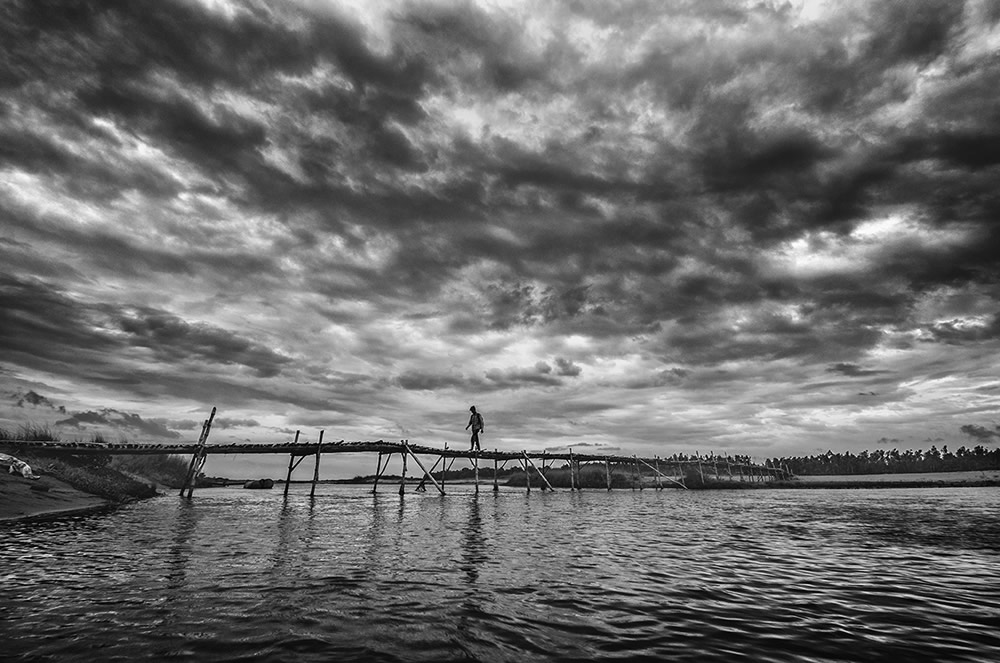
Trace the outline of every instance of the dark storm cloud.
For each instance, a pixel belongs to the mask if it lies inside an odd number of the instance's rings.
[[[39,394],[32,390],[22,393],[16,393],[10,394],[10,398],[15,401],[15,406],[21,408],[27,404],[33,407],[42,406],[51,409],[56,409],[56,406],[46,397]]]
[[[109,408],[105,408],[99,411],[90,411],[73,413],[69,418],[57,421],[55,425],[64,425],[79,428],[89,425],[108,426],[156,437],[175,439],[180,437],[179,433],[169,428],[163,420],[147,420],[136,414],[123,412]]]
[[[577,365],[572,361],[558,356],[554,361],[557,374],[561,376],[572,377],[576,377],[580,375],[582,371],[581,367]]]
[[[785,377],[834,373],[821,388],[843,391],[843,378],[944,376],[957,369],[932,360],[867,369],[871,350],[889,346],[903,353],[987,352],[1000,336],[995,305],[999,268],[1000,65],[992,55],[997,4],[927,0],[898,3],[736,4],[719,0],[699,2],[553,3],[513,11],[475,2],[342,7],[326,2],[86,2],[19,0],[0,7],[0,214],[5,222],[0,244],[0,344],[5,362],[151,398],[178,397],[214,404],[278,403],[345,420],[399,394],[416,400],[456,392],[487,392],[497,400],[601,385],[623,397],[581,399],[580,414],[631,407],[650,389],[677,397],[741,382],[745,365],[764,364]],[[701,369],[732,362],[725,379]],[[253,423],[252,410],[230,418]]]
[[[485,377],[489,386],[493,388],[504,389],[522,388],[528,386],[559,386],[563,381],[558,377],[552,375],[552,368],[546,362],[540,362],[533,367],[526,368],[492,369],[485,372]]]
[[[5,348],[5,359],[37,367],[52,367],[59,363],[67,367],[89,360],[96,363],[107,353],[112,353],[120,347],[118,341],[95,325],[96,316],[94,311],[41,281],[34,279],[23,279],[0,273],[0,347]]]
[[[398,377],[397,382],[405,390],[433,390],[449,388],[469,388],[470,380],[462,376],[451,373],[423,373],[416,371],[408,371]]]
[[[225,429],[232,428],[254,428],[260,426],[259,422],[253,419],[237,419],[222,417],[213,420],[213,428]]]
[[[969,424],[961,426],[961,432],[966,435],[979,440],[990,440],[995,437],[1000,437],[1000,427],[995,430],[991,430],[978,424]]]
[[[827,367],[827,372],[839,373],[848,377],[862,377],[882,374],[886,372],[872,369],[866,369],[854,363],[838,363]]]
[[[383,57],[368,50],[357,27],[331,13],[305,16],[288,5],[273,7],[264,3],[245,3],[230,20],[199,8],[196,3],[159,3],[145,7],[131,3],[24,3],[7,6],[7,46],[19,58],[6,61],[0,75],[52,119],[63,122],[66,131],[81,136],[98,130],[87,122],[87,115],[107,117],[204,170],[227,176],[224,185],[236,199],[270,205],[295,200],[304,205],[334,200],[314,186],[335,184],[322,178],[302,185],[260,159],[259,149],[279,131],[291,131],[289,139],[304,145],[312,138],[297,131],[292,124],[267,124],[203,99],[214,89],[243,89],[265,103],[281,101],[302,112],[331,112],[355,131],[362,149],[383,163],[406,169],[419,168],[420,158],[405,136],[389,124],[393,121],[413,122],[423,115],[414,101],[424,84],[424,64],[398,51]],[[29,170],[73,172],[76,187],[90,182],[93,197],[102,185],[110,192],[138,184],[146,194],[172,195],[177,189],[152,173],[137,180],[135,170],[111,172],[107,167],[96,170],[59,146],[51,135],[21,131],[0,156]],[[325,99],[290,98],[274,77],[303,75],[329,62],[349,77],[354,89],[347,95]],[[58,96],[41,87],[29,92],[32,82],[54,77],[63,89]],[[354,147],[333,144],[327,158],[343,160]],[[43,42],[32,37],[39,31],[48,36]]]
[[[136,309],[118,314],[115,321],[119,328],[128,335],[128,343],[133,346],[147,348],[169,363],[197,359],[223,364],[238,364],[254,369],[258,376],[267,378],[276,376],[291,359],[227,330],[200,323],[189,323],[178,317],[156,309]]]
[[[682,385],[690,373],[686,369],[676,368],[666,369],[647,376],[635,376],[626,381],[623,386],[628,389],[644,389],[657,387],[676,386]]]
[[[168,420],[164,421],[164,425],[170,429],[187,431],[200,429],[203,425],[203,421],[186,419],[184,420]]]
[[[579,70],[561,84],[553,79],[553,67],[579,67],[581,55],[557,40],[535,55],[518,48],[520,26],[470,6],[408,8],[397,15],[398,42],[387,54],[377,55],[366,45],[359,27],[331,12],[307,14],[286,6],[245,3],[228,19],[191,5],[137,9],[125,3],[81,8],[71,24],[61,12],[23,6],[10,10],[13,44],[37,70],[68,63],[68,46],[47,53],[27,41],[31,28],[50,28],[55,42],[71,26],[83,75],[76,93],[82,110],[112,116],[205,169],[238,175],[241,199],[267,205],[283,201],[306,207],[330,204],[365,216],[365,224],[395,226],[395,209],[430,220],[436,212],[465,208],[477,218],[484,203],[481,188],[454,186],[467,171],[446,169],[447,178],[436,191],[396,185],[370,187],[364,200],[340,186],[338,161],[360,152],[390,166],[412,168],[420,162],[415,145],[387,121],[419,128],[427,119],[418,102],[432,90],[452,90],[471,81],[504,94],[534,86],[576,92]],[[865,19],[864,60],[853,60],[837,48],[834,35],[814,34],[766,43],[738,42],[732,58],[703,61],[694,55],[712,51],[716,44],[678,37],[671,50],[654,50],[626,77],[631,90],[648,83],[695,114],[701,124],[673,159],[694,158],[695,170],[667,182],[655,174],[665,164],[652,161],[639,180],[625,180],[583,158],[583,144],[568,138],[535,151],[500,140],[475,146],[480,177],[494,175],[501,186],[501,205],[517,204],[513,191],[526,185],[553,200],[539,207],[580,215],[580,195],[626,200],[671,187],[675,208],[691,219],[704,215],[703,187],[716,191],[756,238],[773,242],[796,234],[805,228],[859,220],[877,203],[902,198],[911,176],[898,172],[925,151],[960,165],[981,167],[992,163],[975,130],[929,140],[902,134],[868,150],[878,158],[841,161],[843,148],[803,126],[751,126],[750,119],[763,103],[737,83],[727,98],[707,95],[709,83],[739,82],[749,63],[758,63],[792,75],[765,94],[765,100],[795,99],[819,87],[852,81],[853,95],[839,106],[862,105],[888,69],[901,61],[922,61],[946,51],[959,14],[951,3],[916,3],[911,9],[878,9]],[[586,228],[559,226],[529,231],[530,244],[516,253],[498,244],[471,243],[459,232],[434,254],[414,245],[400,257],[393,284],[435,283],[476,255],[489,255],[529,273],[558,256],[576,256],[594,272],[664,274],[675,265],[672,256],[628,251],[632,246],[673,245],[688,232],[670,223],[618,219]],[[339,138],[307,157],[314,138],[282,124],[267,124],[180,96],[156,77],[166,72],[196,91],[220,85],[245,90],[267,103],[278,100],[277,75],[301,76],[328,63],[350,80],[350,88],[280,89],[281,101],[295,115],[328,112],[361,139],[356,145]],[[544,324],[577,315],[587,302],[598,315],[607,310],[598,291],[566,301],[565,294],[587,292],[578,274],[549,287],[559,291],[523,307],[500,298],[493,325],[499,329],[527,322]],[[265,141],[279,139],[297,146],[308,180],[298,183],[259,159],[258,151]],[[32,154],[58,169],[79,171],[78,162],[44,154],[59,147],[35,135],[36,144],[11,154],[12,161],[25,165]],[[169,256],[178,264],[144,263],[158,270],[189,269],[190,256]],[[671,72],[682,72],[696,92],[677,92]],[[465,57],[449,58],[436,45],[445,36]],[[781,35],[781,13],[757,15]],[[738,26],[740,13],[730,7],[716,16]],[[30,70],[9,67],[12,81],[28,81]],[[95,250],[123,240],[104,237],[92,243]],[[54,112],[81,113],[77,108],[47,106]],[[917,275],[923,263],[897,266]],[[810,49],[809,37],[834,50]],[[362,182],[379,172],[363,165]],[[127,245],[113,253],[130,255]]]
[[[490,391],[501,389],[518,389],[536,386],[557,386],[563,383],[563,378],[574,378],[581,374],[583,368],[564,358],[555,358],[555,368],[544,360],[529,368],[490,369],[480,376],[464,376],[452,373],[424,373],[416,371],[409,371],[398,377],[396,383],[408,390],[428,390],[457,389],[465,392]]]
[[[956,345],[985,341],[1000,338],[1000,314],[995,314],[987,324],[978,325],[971,325],[963,320],[955,320],[939,322],[927,327],[926,331],[929,337],[923,340]]]
[[[233,332],[201,323],[189,323],[167,312],[148,308],[120,308],[113,305],[84,303],[41,281],[18,279],[0,274],[0,345],[6,349],[4,359],[43,369],[60,371],[91,379],[113,381],[128,380],[133,371],[127,363],[133,348],[144,348],[171,362],[204,361],[222,364],[238,364],[253,369],[257,377],[274,377],[292,360]],[[118,361],[108,361],[107,355],[118,356]]]

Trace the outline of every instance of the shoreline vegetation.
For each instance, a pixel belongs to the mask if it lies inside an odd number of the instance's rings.
[[[97,510],[155,496],[167,489],[180,488],[188,468],[188,459],[168,454],[143,456],[39,451],[8,447],[3,441],[13,439],[45,441],[59,441],[58,436],[45,427],[23,426],[15,432],[0,428],[0,453],[7,453],[28,464],[39,478],[32,480],[9,472],[6,467],[0,467],[0,522],[43,519]],[[101,436],[94,436],[89,442],[105,442]]]
[[[0,453],[8,453],[29,464],[40,478],[30,479],[0,467],[0,523],[51,518],[103,509],[162,494],[183,484],[190,459],[170,454],[149,455],[75,454],[68,452],[38,452],[6,447],[4,440],[59,441],[57,435],[45,427],[22,426],[15,432],[0,428]],[[989,450],[979,445],[973,449],[918,451],[863,452],[857,455],[828,453],[817,456],[768,459],[775,466],[787,466],[797,475],[791,480],[752,481],[727,474],[725,457],[704,457],[704,473],[689,468],[684,483],[688,489],[830,489],[960,487],[1000,486],[1000,449]],[[657,477],[648,471],[635,474],[632,468],[612,467],[611,482],[612,489],[657,488]],[[584,463],[572,483],[583,489],[607,489],[606,467],[601,463]],[[448,485],[470,485],[476,480],[473,467],[432,473],[435,479]],[[496,483],[509,487],[525,487],[527,478],[522,468],[510,468],[497,472]],[[546,480],[555,488],[571,488],[569,465],[544,469]],[[243,485],[246,480],[199,475],[195,488],[207,488]],[[374,474],[346,479],[325,479],[320,484],[375,484]],[[494,482],[493,467],[481,467],[479,473],[480,487],[489,490]],[[384,474],[377,480],[386,487],[399,484],[400,476]],[[533,469],[529,474],[532,488],[541,489],[545,484]],[[682,488],[678,483],[662,478],[659,484],[666,488]],[[420,476],[407,476],[407,487],[423,483]],[[99,434],[86,441],[106,442]]]
[[[706,471],[704,478],[695,471],[689,471],[683,481],[688,489],[809,489],[967,487],[1000,486],[1000,468],[992,469],[940,472],[880,473],[833,475],[801,475],[789,480],[754,481],[724,474],[717,477]],[[626,489],[639,488],[648,489],[657,487],[656,476],[642,472],[638,480],[632,472],[622,468],[616,468],[611,471],[611,484],[613,489]],[[607,489],[607,478],[604,466],[583,465],[574,483],[579,489]],[[464,467],[462,470],[431,473],[437,481],[452,485],[469,485],[474,483],[474,470]],[[544,476],[554,488],[571,488],[568,466],[547,468]],[[520,469],[498,472],[497,483],[504,486],[524,488],[526,484],[525,473]],[[373,485],[375,475],[364,475],[349,479],[321,480],[320,483]],[[480,488],[491,488],[493,481],[492,468],[480,470]],[[398,485],[401,477],[397,474],[383,474],[378,480],[384,486]],[[532,489],[540,489],[545,484],[533,469],[530,473]],[[678,484],[663,477],[660,486],[681,489]],[[419,485],[423,480],[416,476],[407,476],[406,485]],[[309,483],[309,481],[293,481],[292,483]]]

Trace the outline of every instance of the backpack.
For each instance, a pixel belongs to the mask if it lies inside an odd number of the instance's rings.
[[[477,412],[475,416],[476,416],[475,428],[479,430],[484,430],[484,420],[481,414]]]

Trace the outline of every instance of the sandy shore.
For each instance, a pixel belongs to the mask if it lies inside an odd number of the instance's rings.
[[[78,490],[51,476],[43,476],[37,480],[29,480],[17,475],[4,473],[0,473],[0,523],[13,521],[43,519],[47,517],[97,509],[109,506],[109,501]]]
[[[1000,469],[997,470],[987,470],[948,472],[916,473],[875,474],[861,475],[820,475],[798,476],[796,480],[805,483],[883,483],[890,484],[903,483],[954,484],[976,484],[986,482],[1000,482]]]

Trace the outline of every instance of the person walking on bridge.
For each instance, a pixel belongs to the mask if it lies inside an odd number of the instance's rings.
[[[471,415],[465,430],[473,429],[470,442],[470,450],[480,451],[480,444],[479,435],[484,429],[484,421],[482,415],[478,413],[475,406],[470,406]]]

